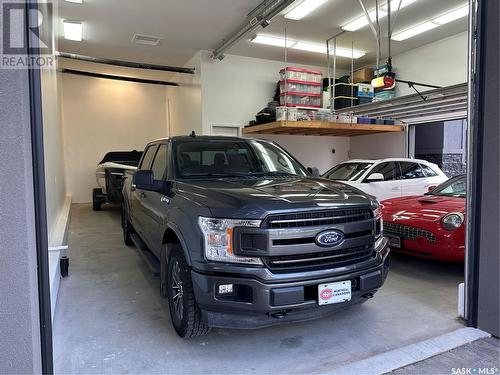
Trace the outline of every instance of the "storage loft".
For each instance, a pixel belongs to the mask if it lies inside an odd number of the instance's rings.
[[[403,125],[385,125],[369,124],[347,123],[341,123],[321,121],[277,121],[269,123],[245,127],[242,132],[247,135],[258,134],[302,135],[319,136],[341,136],[346,137],[357,136],[381,133],[400,132],[404,130]]]

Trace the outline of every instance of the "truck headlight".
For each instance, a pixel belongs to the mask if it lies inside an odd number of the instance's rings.
[[[206,258],[211,261],[257,265],[263,265],[261,258],[241,256],[235,255],[233,251],[233,231],[235,227],[260,227],[261,220],[248,220],[226,219],[199,217],[198,222],[200,228],[204,235],[205,251]]]
[[[380,203],[376,199],[371,201],[371,208],[373,209],[373,213],[375,220],[375,237],[378,238],[383,236],[383,224],[382,211]]]
[[[457,229],[463,224],[464,220],[464,216],[462,213],[456,212],[458,213],[451,213],[445,216],[442,220],[443,227],[447,230],[452,231]]]

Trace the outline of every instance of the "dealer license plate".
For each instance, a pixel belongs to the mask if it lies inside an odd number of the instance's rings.
[[[388,246],[394,248],[401,248],[401,238],[396,236],[388,236]]]
[[[350,301],[352,296],[351,287],[351,280],[333,283],[325,284],[320,284],[318,287],[318,301],[319,305],[323,305],[339,303]]]

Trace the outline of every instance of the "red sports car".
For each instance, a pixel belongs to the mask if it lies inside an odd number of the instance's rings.
[[[411,196],[386,200],[381,203],[384,223],[384,234],[389,240],[389,247],[395,251],[419,257],[447,261],[463,262],[465,254],[465,229],[466,183],[465,176],[457,176],[436,187],[430,192],[422,196]]]

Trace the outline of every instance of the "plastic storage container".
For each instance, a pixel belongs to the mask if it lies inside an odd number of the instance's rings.
[[[375,94],[375,98],[378,100],[387,100],[395,98],[395,91],[393,90],[387,90],[385,91],[376,92]]]
[[[357,93],[358,89],[356,85],[352,85],[347,83],[336,83],[335,88],[335,97],[353,97],[357,96]]]
[[[292,67],[286,67],[280,71],[281,80],[296,80],[305,82],[322,83],[322,72],[312,70]],[[287,90],[290,91],[292,90]]]
[[[280,81],[280,89],[281,93],[292,92],[308,93],[315,94],[321,94],[322,88],[321,83],[317,82],[313,82],[301,81],[290,79]]]
[[[357,105],[358,103],[358,98],[344,97],[337,97],[336,96],[334,106],[335,104],[335,109],[341,109]]]
[[[304,107],[321,108],[321,94],[313,94],[293,92],[289,92],[287,93],[282,93],[280,97],[280,105],[284,106],[293,107],[300,106]]]

